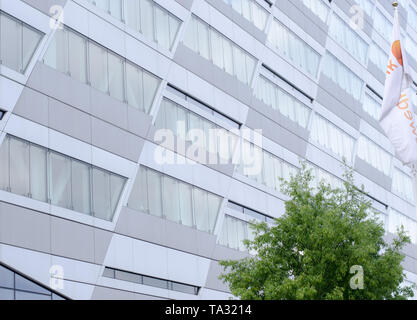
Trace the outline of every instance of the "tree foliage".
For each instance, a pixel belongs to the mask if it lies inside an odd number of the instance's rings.
[[[256,254],[239,261],[220,261],[225,271],[220,277],[229,287],[233,295],[245,300],[310,300],[403,299],[413,296],[412,287],[406,287],[401,285],[405,277],[401,263],[405,256],[400,252],[410,240],[402,228],[398,230],[398,234],[390,244],[384,241],[384,228],[371,209],[371,205],[365,196],[363,189],[359,190],[354,184],[352,170],[348,168],[345,173],[345,180],[343,188],[333,189],[322,181],[317,187],[312,187],[313,174],[304,163],[302,169],[287,182],[282,181],[282,191],[289,199],[285,202],[286,213],[276,220],[274,226],[269,226],[265,223],[258,223],[253,226],[255,237],[253,241],[244,241],[248,251]],[[351,280],[354,275],[350,273],[351,266],[361,266],[363,270],[363,289],[352,289]]]

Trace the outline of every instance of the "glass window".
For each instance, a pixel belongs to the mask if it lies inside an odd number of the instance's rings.
[[[125,21],[128,26],[133,29],[137,31],[140,31],[140,1],[134,0],[124,0],[125,8],[124,6],[125,17]]]
[[[162,179],[161,175],[156,172],[152,170],[147,170],[148,192],[148,198],[149,210],[150,214],[155,216],[162,217],[162,211],[163,213],[162,206]]]
[[[44,63],[53,68],[63,73],[67,73],[69,70],[69,60],[68,37],[68,31],[65,29],[57,29],[53,38],[51,41],[47,51],[44,58]]]
[[[87,58],[86,54],[87,46],[87,42],[84,38],[73,32],[68,32],[69,42],[69,72],[72,77],[81,82],[86,83],[87,81]]]
[[[22,56],[23,62],[22,71],[25,71],[33,56],[33,55],[37,48],[39,44],[42,37],[41,33],[38,31],[28,26],[24,25],[23,26],[23,37],[22,50],[23,58]]]
[[[21,140],[13,139],[10,142],[10,184],[11,192],[21,195],[26,196],[30,195],[29,186],[29,144]]]
[[[193,205],[192,192],[192,188],[190,185],[183,183],[179,183],[179,199],[180,203],[181,223],[183,224],[190,227],[194,226],[193,215]]]
[[[143,87],[144,103],[145,113],[149,113],[151,108],[159,86],[160,80],[155,77],[147,72],[143,72]]]
[[[111,196],[110,201],[111,199],[111,212],[114,213],[116,209],[123,191],[124,185],[125,183],[124,178],[121,177],[113,174],[110,174],[110,178]]]
[[[105,93],[109,93],[108,68],[108,62],[107,51],[106,49],[91,42],[89,44],[89,53],[90,75],[90,81],[92,86],[97,89]]]
[[[97,168],[93,168],[93,210],[94,216],[106,220],[112,220],[111,202],[110,179],[110,175],[106,172]]]
[[[109,89],[110,95],[120,101],[124,101],[124,60],[118,56],[117,56],[109,52],[108,57],[108,61],[109,83]]]
[[[110,0],[109,3],[109,11],[112,16],[119,20],[123,19],[122,18],[122,0]]]
[[[148,212],[148,192],[147,173],[146,169],[140,166],[136,179],[131,192],[128,204],[130,208],[145,212]]]
[[[0,34],[1,44],[0,50],[2,63],[8,67],[18,72],[23,72],[22,57],[22,23],[15,19],[5,15],[6,14],[1,14],[0,27]]]
[[[197,229],[199,230],[208,232],[209,230],[208,211],[208,203],[207,192],[204,191],[198,188],[194,188],[193,190],[194,208],[195,218]]]
[[[126,66],[127,82],[126,80],[127,92],[127,101],[129,105],[138,109],[144,111],[143,82],[143,74],[142,70],[141,70],[129,63],[127,63]]]
[[[143,279],[143,284],[149,286],[165,289],[168,289],[168,281],[144,276]]]
[[[170,36],[169,21],[169,17],[167,13],[159,7],[155,5],[155,23],[157,30],[156,35],[156,39],[159,44],[163,47],[166,48],[170,48]]]
[[[10,187],[9,174],[10,171],[9,166],[9,139],[10,138],[6,137],[0,146],[0,189],[5,190],[7,191]]]
[[[216,223],[218,214],[220,210],[221,200],[221,198],[217,196],[210,193],[208,193],[208,212],[209,232],[213,234]]]
[[[31,281],[17,274],[15,274],[15,289],[18,290],[29,291],[34,293],[45,294],[50,294],[50,292],[42,287]]]
[[[153,3],[148,0],[141,0],[140,5],[140,11],[141,29],[141,33],[145,36],[153,40],[155,39],[154,28],[154,13],[152,4]]]
[[[200,21],[199,20],[197,25],[198,31],[198,40],[199,54],[204,58],[209,60],[210,59],[209,36],[209,26],[204,23]]]
[[[6,289],[0,288],[0,299],[1,301],[14,300],[14,290],[8,289]]]
[[[221,35],[216,31],[212,29],[210,30],[211,44],[211,50],[213,58],[213,63],[217,66],[222,69],[224,69],[223,48],[223,44]]]
[[[163,207],[164,215],[168,220],[173,221],[179,223],[181,220],[180,212],[179,193],[179,187],[177,181],[167,176],[164,176],[163,181]]]
[[[50,155],[50,190],[51,204],[66,208],[71,208],[71,161],[69,158],[60,155],[56,153],[52,152]]]
[[[72,207],[75,211],[87,214],[91,214],[90,194],[91,196],[90,183],[90,168],[86,164],[73,160],[71,161],[72,169]]]
[[[30,145],[30,191],[32,198],[40,201],[47,202],[48,197],[47,194],[47,151],[43,148],[32,145]]]
[[[14,273],[8,269],[0,265],[0,287],[7,288],[14,288]]]

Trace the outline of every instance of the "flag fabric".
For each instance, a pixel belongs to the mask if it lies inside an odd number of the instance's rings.
[[[385,88],[380,121],[380,124],[394,148],[399,159],[405,164],[407,164],[417,160],[417,117],[413,111],[410,86],[411,82],[411,78],[403,43],[401,39],[398,10],[395,8],[392,44],[386,74]]]

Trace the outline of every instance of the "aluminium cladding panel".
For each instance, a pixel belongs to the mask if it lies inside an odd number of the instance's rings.
[[[93,263],[102,264],[104,260],[106,252],[112,236],[111,232],[106,231],[64,219],[55,217],[29,209],[17,206],[4,202],[0,202],[0,243],[63,257]]]
[[[252,89],[247,85],[239,81],[234,77],[228,74],[208,60],[200,56],[180,42],[174,57],[174,62],[178,63],[181,66],[190,71],[202,79],[206,81],[245,104],[249,106],[252,96]]]
[[[366,177],[380,186],[389,191],[391,190],[392,180],[393,179],[388,176],[387,176],[360,158],[356,157],[355,162],[354,169],[359,173],[365,177]]]
[[[265,44],[267,37],[266,33],[262,31],[255,26],[249,21],[246,19],[229,5],[222,0],[206,0],[209,4],[218,10],[224,15],[234,22],[241,28],[247,32],[263,44]]]
[[[408,17],[407,11],[406,10],[400,2],[401,1],[398,1],[399,3],[398,9],[400,21],[400,26],[404,29],[406,29]],[[387,12],[392,16],[394,15],[394,9],[392,5],[392,2],[394,1],[378,0],[378,2],[385,10]]]
[[[95,286],[91,299],[94,300],[168,300],[163,298],[159,297],[142,294],[129,291],[125,291],[114,288],[111,288],[99,286]]]
[[[359,101],[356,100],[342,89],[325,75],[321,74],[319,82],[319,87],[316,100],[322,105],[357,130],[359,130],[360,126],[360,114],[362,107]]]
[[[382,84],[386,83],[385,82],[385,75],[381,70],[381,69],[376,66],[370,59],[368,62],[368,70],[374,78],[375,78]]]
[[[334,0],[333,2],[350,18],[357,14],[357,11],[354,7],[359,5],[353,0]],[[363,27],[363,31],[370,37],[372,36],[373,28],[373,20],[364,10],[363,12],[363,16],[364,20]]]
[[[189,10],[191,10],[192,5],[194,0],[176,0],[176,2],[177,2],[183,6],[185,8]]]
[[[53,6],[57,6],[64,7],[68,1],[69,0],[40,0],[42,1],[36,0],[21,0],[24,2],[42,12],[48,15],[52,14],[51,13],[51,9]],[[52,11],[55,12],[55,11],[56,10]]]
[[[307,131],[303,129],[304,134],[300,136],[295,133],[288,130],[282,127],[275,122],[258,112],[253,109],[250,109],[248,115],[246,126],[254,130],[261,129],[263,136],[280,145],[294,153],[304,158],[306,154],[308,142],[308,138]]]
[[[187,150],[194,144],[192,142],[183,140],[176,135],[173,136],[172,145],[168,139],[163,142],[164,148],[168,149],[185,158],[186,158],[187,154]],[[205,156],[206,162],[200,164],[205,165],[210,168],[232,178],[235,170],[235,165],[230,163],[226,164],[219,163],[211,164],[209,163],[210,155],[213,157],[214,154],[209,152],[210,151],[205,151]],[[148,132],[147,136],[147,140],[159,145],[161,144],[161,140],[157,140],[158,136],[156,135],[157,131],[156,126],[151,126]],[[186,148],[175,148],[179,145],[184,145]]]
[[[328,26],[323,22],[306,7],[304,5],[302,1],[296,0],[280,0],[276,1],[275,5],[278,9],[284,13],[292,20],[297,23],[300,28],[301,28],[307,33],[316,41],[322,46],[324,47],[326,43],[328,30]]]
[[[216,236],[173,222],[125,207],[123,207],[118,220],[115,231],[116,233],[128,236],[135,239],[142,240],[160,245],[165,246],[211,259],[216,243]]]
[[[208,273],[207,280],[205,286],[206,288],[218,291],[227,292],[229,293],[230,291],[228,287],[223,281],[219,279],[219,276],[224,272],[224,268],[216,261],[211,261],[210,266]]]

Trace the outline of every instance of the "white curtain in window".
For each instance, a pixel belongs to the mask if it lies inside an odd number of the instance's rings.
[[[110,174],[104,171],[97,168],[93,168],[93,208],[94,216],[106,220],[111,220],[113,213],[111,209],[111,201],[110,178]]]
[[[0,189],[2,190],[6,190],[10,187],[9,180],[9,142],[10,138],[6,137],[0,146]]]
[[[47,152],[45,148],[38,147],[34,145],[30,145],[30,191],[32,198],[46,203],[48,198],[47,193]]]
[[[90,178],[90,167],[83,163],[73,160],[71,161],[72,169],[72,206],[73,210],[79,212],[87,214],[91,214],[91,209],[90,198],[91,192],[90,185],[91,187]]]
[[[65,157],[53,152],[50,155],[50,191],[51,203],[54,205],[66,208],[71,208],[71,162],[69,158]]]
[[[78,35],[73,32],[68,32],[69,42],[69,71],[71,76],[77,80],[86,83],[87,79],[87,58],[86,54],[87,50],[87,41],[82,37]]]
[[[89,44],[89,53],[90,75],[90,81],[92,86],[97,89],[105,93],[109,92],[108,69],[108,54],[106,49],[91,42]]]
[[[124,60],[118,56],[108,52],[108,63],[109,85],[109,89],[110,95],[120,101],[124,101]]]

